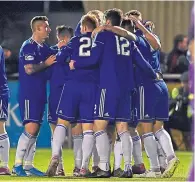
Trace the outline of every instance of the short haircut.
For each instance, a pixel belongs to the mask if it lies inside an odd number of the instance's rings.
[[[45,16],[35,16],[30,22],[31,29],[33,30],[34,28],[34,24],[39,21],[48,21],[49,19]]]
[[[82,26],[86,26],[91,29],[94,30],[96,27],[97,29],[98,23],[98,21],[96,17],[91,15],[84,15],[81,19],[81,24]]]
[[[112,26],[120,26],[123,14],[123,13],[120,9],[114,8],[115,9],[110,9],[105,11],[104,14],[105,19],[106,21],[109,20],[111,21]]]
[[[127,28],[128,31],[133,32],[134,32],[135,28],[135,26],[132,20],[127,19],[123,19],[121,23],[121,27],[123,28]]]
[[[132,10],[128,11],[126,14],[125,12],[125,16],[130,16],[131,15],[138,16],[142,16],[141,12],[137,10]]]
[[[69,38],[73,37],[73,28],[72,28],[69,26],[61,25],[56,27],[56,31],[58,35],[59,36],[63,36],[61,37],[67,36],[71,37]]]
[[[87,13],[89,15],[93,15],[97,18],[100,25],[104,22],[103,21],[104,13],[102,11],[98,10],[92,10]]]
[[[182,42],[184,39],[185,38],[188,36],[181,34],[179,34],[175,36],[174,39],[174,47],[176,48],[180,42]]]

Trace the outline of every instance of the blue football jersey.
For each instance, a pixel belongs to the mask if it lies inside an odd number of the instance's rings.
[[[57,59],[56,57],[57,62],[64,62],[64,60],[70,56],[72,60],[77,60],[77,62],[83,62],[88,57],[90,57],[91,51],[92,41],[91,36],[91,32],[88,32],[88,33],[73,37],[67,45],[67,46],[62,47],[58,54],[57,55]],[[92,69],[78,69],[72,70],[68,72],[67,80],[88,81],[95,82],[97,82],[98,76],[98,71],[97,67],[94,66],[90,68]]]
[[[6,95],[10,92],[9,91],[7,80],[5,69],[5,60],[3,50],[1,46],[0,49],[0,97],[4,95]]]
[[[19,53],[19,83],[20,81],[19,88],[19,98],[36,99],[46,100],[46,83],[48,78],[45,70],[28,75],[25,71],[25,70],[24,66],[28,64],[39,64],[44,61],[50,56],[54,53],[50,48],[49,46],[48,46],[44,43],[41,45],[36,42],[31,38],[30,38],[23,43]]]

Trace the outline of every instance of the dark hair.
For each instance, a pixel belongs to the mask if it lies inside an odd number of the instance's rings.
[[[70,35],[68,36],[73,37],[73,28],[72,28],[69,26],[61,25],[56,27],[56,31],[59,36],[63,36]]]
[[[40,21],[48,21],[49,19],[45,16],[35,16],[30,22],[31,29],[33,30],[33,25],[34,27],[35,22]]]
[[[121,27],[124,28],[128,27],[128,29],[127,30],[131,32],[134,32],[135,28],[135,26],[133,22],[134,21],[132,21],[128,19],[126,19],[124,18],[121,23]]]
[[[115,9],[110,9],[105,11],[104,14],[105,20],[110,20],[113,27],[114,26],[119,26],[121,24],[121,20],[122,20],[123,13],[120,9],[114,8]]]
[[[132,10],[128,11],[126,14],[125,12],[125,16],[130,16],[131,15],[138,16],[142,16],[141,12],[137,10]]]
[[[87,27],[92,29],[93,31],[96,27],[97,29],[98,24],[98,20],[95,16],[91,15],[84,15],[81,19],[81,25],[83,26],[87,26]]]
[[[180,42],[182,42],[184,39],[185,38],[188,36],[181,34],[179,34],[175,36],[174,39],[174,48],[176,48]]]

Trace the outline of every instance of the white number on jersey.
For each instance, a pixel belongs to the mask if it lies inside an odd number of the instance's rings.
[[[118,36],[115,36],[116,40],[117,52],[118,55],[130,56],[130,52],[129,48],[130,44],[128,40],[126,38],[122,37],[120,37],[120,41]],[[122,42],[121,44],[119,43]]]
[[[91,46],[91,38],[87,37],[82,37],[81,39],[80,37],[80,42],[84,44],[82,44],[80,45],[79,50],[79,56],[90,56],[90,50],[83,50],[86,48],[90,48]],[[87,43],[84,43],[85,42]]]

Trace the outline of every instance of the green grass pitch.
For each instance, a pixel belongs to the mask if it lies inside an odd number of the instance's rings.
[[[24,178],[13,176],[0,176],[0,181],[12,181],[10,182],[17,181],[21,181],[19,182],[27,181],[31,182],[38,181],[46,181],[50,182],[57,181],[69,181],[67,182],[74,181],[89,181],[87,182],[98,181],[102,182],[111,181],[186,181],[191,164],[192,160],[192,152],[177,152],[177,155],[180,160],[180,164],[173,177],[172,178],[150,179],[143,179],[138,178],[126,179],[113,178],[107,179],[98,179],[76,178],[72,177],[72,172],[74,165],[73,155],[73,151],[71,150],[64,150],[63,153],[64,164],[66,175],[66,177],[56,177],[52,178],[44,177],[22,177]],[[51,150],[49,149],[37,149],[34,163],[37,168],[43,171],[46,171],[48,166],[51,154]],[[10,161],[9,165],[11,169],[12,167],[14,162],[15,154],[15,149],[11,149],[10,154]],[[148,160],[145,154],[146,153],[143,153],[146,166],[148,168],[149,165]],[[113,155],[111,159],[113,165]]]

